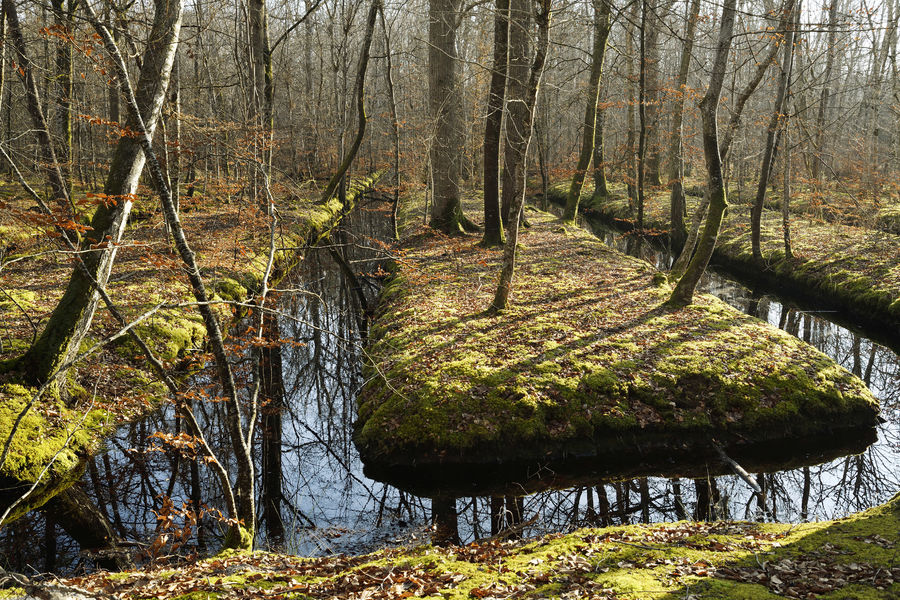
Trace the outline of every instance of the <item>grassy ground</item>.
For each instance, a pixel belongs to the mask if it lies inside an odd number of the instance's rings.
[[[749,203],[738,203],[739,194],[732,189],[731,200],[722,228],[714,259],[746,277],[820,301],[826,301],[838,306],[857,318],[876,323],[894,338],[900,337],[900,236],[873,227],[850,225],[824,220],[811,213],[793,217],[791,225],[794,259],[785,259],[780,211],[764,210],[762,225],[762,263],[753,260],[750,244],[749,217]],[[632,219],[622,186],[612,185],[613,198],[603,200],[590,198],[590,189],[585,192],[581,209],[607,219],[630,223]],[[669,201],[667,191],[649,193],[646,200],[646,227],[663,232],[669,231]],[[555,200],[563,199],[569,183],[562,183],[552,189],[550,195]],[[689,215],[700,201],[698,197],[688,197]],[[887,215],[898,209],[892,204],[881,209]]]
[[[186,564],[176,563],[139,571],[117,574],[102,573],[58,582],[115,598],[143,599],[317,598],[388,599],[419,597],[451,599],[522,598],[591,598],[605,600],[681,600],[806,598],[888,600],[900,596],[900,496],[885,505],[845,519],[793,525],[732,522],[684,522],[578,530],[570,534],[510,542],[488,541],[461,547],[438,548],[430,546],[390,549],[364,556],[312,559],[265,553],[225,555]]]
[[[698,295],[695,304],[675,312],[662,306],[671,291],[663,276],[645,262],[614,252],[582,228],[564,229],[552,215],[534,211],[526,214],[531,226],[523,232],[511,308],[498,316],[486,313],[494,292],[501,252],[480,248],[477,237],[443,238],[424,228],[409,232],[396,276],[384,291],[369,340],[368,382],[361,395],[355,439],[370,475],[424,494],[430,484],[446,492],[478,478],[477,468],[500,464],[483,478],[497,484],[522,474],[503,466],[585,459],[596,472],[622,477],[669,469],[702,471],[707,463],[718,463],[712,442],[725,446],[734,457],[759,465],[760,446],[770,450],[765,461],[798,454],[804,438],[838,435],[842,427],[872,426],[879,407],[862,382],[798,339],[735,310],[710,295]],[[675,455],[686,462],[667,467]],[[551,485],[546,476],[533,485]]]
[[[127,338],[86,358],[68,376],[73,399],[67,402],[48,397],[29,408],[35,389],[22,385],[17,361],[40,330],[64,290],[73,265],[52,239],[52,228],[32,210],[15,185],[8,184],[0,188],[0,410],[0,448],[6,443],[20,414],[25,415],[11,439],[8,455],[0,467],[0,512],[49,466],[37,489],[12,517],[37,507],[79,477],[86,457],[95,452],[107,431],[157,405],[167,392],[139,354],[137,346]],[[182,218],[186,234],[195,251],[214,300],[244,301],[256,288],[265,268],[270,223],[263,213],[245,200],[229,199],[227,189],[209,190],[182,202]],[[135,318],[160,302],[173,305],[193,300],[178,259],[166,242],[161,215],[149,193],[137,202],[131,224],[120,246],[108,292],[127,318]],[[191,370],[190,354],[203,347],[205,331],[194,307],[174,307],[162,309],[136,328],[163,361],[183,376]],[[278,261],[281,273],[300,255],[295,251],[332,225],[342,210],[336,199],[323,207],[286,190],[277,190],[284,199],[279,206],[281,222],[277,235]],[[119,329],[101,304],[85,347]],[[230,320],[231,309],[221,304],[221,315]]]

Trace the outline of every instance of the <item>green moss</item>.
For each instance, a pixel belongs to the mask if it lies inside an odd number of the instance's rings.
[[[9,452],[0,472],[0,479],[10,488],[0,493],[0,503],[8,505],[26,490],[22,486],[37,480],[52,459],[53,463],[41,479],[41,483],[27,500],[11,516],[11,520],[43,504],[55,493],[71,484],[80,477],[86,457],[97,448],[101,436],[111,430],[112,421],[105,411],[95,409],[88,412],[69,408],[62,402],[49,400],[37,403],[25,412],[12,436]],[[30,402],[36,390],[15,384],[0,384],[0,439],[9,440],[16,421]]]
[[[619,436],[674,435],[673,440],[786,440],[796,436],[830,435],[836,424],[873,425],[879,406],[862,382],[801,341],[704,294],[685,310],[671,311],[662,306],[670,291],[660,274],[641,261],[615,253],[580,228],[556,233],[558,221],[546,213],[532,212],[514,284],[513,305],[500,316],[481,312],[490,304],[499,255],[481,249],[475,240],[438,240],[414,233],[405,249],[410,268],[403,263],[382,294],[368,342],[367,384],[361,394],[355,439],[366,464],[482,460],[487,456],[537,459],[592,444],[598,453]]]
[[[813,597],[835,600],[885,600],[898,597],[896,549],[900,542],[900,496],[885,505],[845,519],[815,523],[777,524],[730,522],[683,522],[590,529],[512,542],[484,542],[462,547],[435,548],[430,545],[383,550],[366,556],[311,559],[257,552],[227,552],[191,565],[190,569],[135,572],[126,576],[101,573],[79,580],[79,585],[105,589],[110,585],[128,597],[145,598],[165,586],[191,588],[181,598],[196,598],[198,593],[234,593],[249,597],[284,593],[286,587],[299,597],[365,597],[374,593],[391,593],[459,600],[481,597],[581,598],[596,597],[626,600],[774,600],[786,596],[769,578],[776,573],[785,584],[807,586],[799,590],[804,598],[821,580],[802,581],[813,568],[828,575],[848,570],[862,574],[854,578],[832,578],[825,587],[817,587]],[[894,569],[894,584],[876,584],[872,577]]]

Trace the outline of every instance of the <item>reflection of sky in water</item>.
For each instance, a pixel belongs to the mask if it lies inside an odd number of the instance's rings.
[[[330,335],[311,333],[308,326],[298,325],[293,335],[316,339],[312,344],[285,354],[285,377],[295,416],[303,418],[303,424],[290,429],[301,452],[285,458],[300,475],[294,484],[298,507],[320,526],[330,523],[333,529],[299,530],[288,547],[301,553],[316,553],[326,549],[353,550],[385,542],[397,533],[396,523],[425,522],[429,503],[365,478],[350,436],[348,414],[352,414],[353,397],[360,384],[358,347]],[[862,454],[811,467],[765,475],[768,518],[786,521],[800,520],[805,485],[807,489],[807,515],[810,520],[837,517],[881,503],[900,488],[898,446],[900,360],[893,352],[825,319],[785,306],[771,297],[753,298],[747,289],[718,275],[704,277],[703,287],[742,310],[749,311],[777,326],[781,324],[865,379],[884,405],[883,416],[889,421],[880,428],[879,441]],[[526,518],[538,512],[539,518],[529,532],[564,530],[585,522],[600,506],[596,487],[537,493],[525,499]],[[322,251],[307,266],[325,269],[297,277],[320,287],[326,305],[308,300],[296,304],[309,312],[304,318],[349,340],[354,317],[347,312],[349,293],[326,262],[327,255]],[[653,521],[677,519],[673,480],[651,477],[642,491],[637,481],[603,486],[614,511],[635,522],[645,513]],[[715,478],[722,498],[718,516],[733,518],[760,518],[757,503],[746,483],[733,476]],[[488,535],[488,499],[459,499],[460,532],[464,539]],[[680,482],[682,500],[689,515],[695,502],[694,484],[687,479]],[[644,245],[645,256],[662,268],[667,258]],[[607,241],[626,250],[627,239],[610,233]],[[382,527],[371,532],[380,515]],[[331,455],[321,440],[331,441]],[[641,506],[641,496],[650,501]]]
[[[283,420],[283,515],[286,532],[285,550],[305,555],[367,551],[395,541],[421,541],[431,503],[366,478],[351,438],[356,394],[362,383],[356,293],[345,282],[326,247],[309,252],[301,267],[281,287],[300,291],[282,294],[281,336],[304,344],[284,347],[282,356],[287,408]],[[834,460],[822,465],[765,475],[768,512],[781,521],[800,521],[805,487],[809,520],[838,517],[882,503],[900,488],[900,356],[826,319],[827,313],[801,312],[768,296],[753,297],[748,290],[718,275],[704,277],[705,288],[734,305],[798,335],[865,379],[882,402],[886,423],[879,428],[879,441],[861,455]],[[177,504],[190,497],[188,468],[182,466],[179,477],[171,482],[172,462],[162,453],[141,454],[128,451],[153,431],[172,428],[171,414],[163,414],[126,427],[108,445],[111,451],[97,462],[98,471],[85,477],[100,479],[105,511],[138,539],[154,526],[154,515],[145,509],[157,493],[170,491]],[[678,488],[689,516],[696,501],[693,481],[649,478],[643,489],[637,481],[534,494],[525,499],[525,517],[539,516],[527,533],[561,530],[588,523],[600,507],[600,488],[612,505],[612,522],[678,519],[674,491]],[[374,272],[378,263],[366,259],[384,256],[379,244],[373,240],[387,235],[386,211],[354,213],[350,228],[332,237],[331,246],[343,255],[355,272]],[[746,483],[735,476],[715,477],[722,499],[718,516],[733,518],[758,518],[757,503]],[[464,540],[489,534],[488,498],[459,499],[460,532]],[[209,425],[210,439],[227,454],[227,443],[215,415],[201,411],[200,419]],[[201,468],[205,501],[216,504],[221,492]],[[628,238],[598,231],[610,243],[626,249]],[[662,267],[667,257],[644,246],[645,257]],[[371,303],[377,291],[371,283],[362,284]],[[265,548],[265,524],[260,525],[260,541]],[[114,483],[112,493],[105,487],[107,480]]]

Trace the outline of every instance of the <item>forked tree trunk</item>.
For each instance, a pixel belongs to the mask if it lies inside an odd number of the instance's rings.
[[[508,62],[509,14],[510,0],[496,0],[494,23],[494,53],[488,100],[484,139],[483,185],[484,189],[484,233],[482,244],[487,247],[502,245],[504,240],[499,191],[499,155]]]
[[[598,129],[598,104],[603,68],[603,64],[611,23],[610,19],[611,9],[608,0],[593,0],[594,16],[594,36],[592,52],[592,61],[587,90],[582,142],[578,161],[568,193],[563,221],[575,221],[585,176],[594,153]]]
[[[121,240],[133,202],[133,197],[145,160],[140,141],[136,136],[121,136],[117,144],[104,190],[107,202],[97,207],[81,247],[84,252],[81,259],[89,274],[102,287],[106,286],[116,254],[116,244]],[[27,378],[34,383],[44,382],[59,366],[74,357],[91,324],[99,299],[91,281],[81,268],[75,268],[62,298],[56,306],[41,334],[22,359]],[[157,0],[152,28],[144,54],[136,92],[137,102],[148,137],[152,137],[163,105],[177,47],[182,19],[182,4],[180,0]],[[131,131],[140,131],[137,120],[131,115],[126,123]],[[4,5],[11,4],[13,0],[4,0]]]
[[[668,302],[670,306],[681,307],[691,303],[695,289],[708,264],[714,250],[722,219],[727,203],[722,171],[717,126],[717,111],[725,74],[727,60],[732,42],[736,0],[725,0],[722,11],[718,43],[708,89],[700,105],[703,127],[703,139],[704,153],[707,170],[707,194],[710,202],[709,211],[702,237],[684,275],[679,280]]]
[[[511,208],[509,232],[504,248],[504,254],[500,278],[494,299],[489,309],[494,312],[505,309],[508,304],[515,264],[519,226],[525,199],[525,182],[526,170],[524,162],[532,135],[534,116],[536,101],[549,43],[549,29],[551,14],[551,0],[540,0],[536,15],[538,30],[537,46],[530,72],[528,83],[523,96],[515,95],[511,90],[509,96],[510,101],[520,105],[524,110],[522,121],[513,121],[514,112],[510,112],[510,126],[519,128],[525,136],[521,162],[514,171],[511,188],[515,202]],[[511,28],[524,27],[523,23],[516,20],[523,18],[522,12],[511,11]],[[504,195],[507,190],[504,183]]]
[[[773,112],[768,124],[766,139],[755,200],[751,212],[751,245],[753,257],[757,260],[762,260],[761,247],[761,221],[768,184],[772,169],[776,143],[776,136],[781,127],[790,73],[790,64],[793,53],[794,18],[793,14],[794,4],[793,0],[789,0],[784,10],[782,21],[782,29],[784,33],[784,57],[778,84]]]
[[[456,39],[458,16],[462,0],[429,0],[429,11],[428,78],[430,116],[434,125],[430,151],[433,182],[433,198],[430,225],[434,228],[450,234],[462,232],[460,193],[461,163],[464,144],[464,134]]]
[[[684,170],[683,149],[683,123],[684,109],[687,92],[687,83],[697,21],[699,16],[700,0],[692,0],[687,14],[684,41],[676,84],[677,99],[674,105],[672,135],[669,151],[670,216],[671,220],[670,239],[673,247],[679,248],[684,245],[687,235],[685,222],[686,202],[683,185]]]

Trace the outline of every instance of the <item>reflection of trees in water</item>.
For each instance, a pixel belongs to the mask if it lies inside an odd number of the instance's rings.
[[[262,545],[277,545],[302,554],[368,550],[398,538],[409,539],[430,516],[430,502],[366,478],[351,438],[357,392],[362,384],[358,284],[370,304],[377,294],[377,282],[364,275],[349,284],[328,248],[309,251],[302,265],[280,287],[282,316],[269,322],[269,337],[292,340],[264,357],[272,381],[263,380],[266,401],[257,442],[260,534]],[[486,536],[524,522],[523,534],[568,530],[578,526],[678,520],[688,518],[728,518],[791,521],[842,516],[883,502],[900,488],[900,358],[891,351],[830,322],[713,276],[707,282],[708,289],[736,306],[811,343],[863,379],[882,402],[885,423],[879,431],[879,441],[862,454],[807,468],[754,475],[764,494],[755,496],[744,481],[732,475],[705,480],[646,478],[534,494],[523,498],[466,498],[457,500],[459,533],[464,541]],[[162,495],[173,498],[175,504],[221,506],[221,492],[202,466],[169,450],[154,451],[161,444],[149,435],[157,431],[179,433],[181,425],[168,408],[125,427],[107,443],[108,451],[90,461],[82,484],[122,537],[145,542],[158,527],[154,511],[163,510]],[[21,572],[29,563],[50,570],[87,562],[77,556],[77,547],[37,512],[0,531],[0,548],[9,566]],[[353,272],[372,273],[384,254],[376,240],[385,238],[389,224],[383,214],[363,211],[352,214],[350,223],[327,242]],[[194,407],[215,450],[228,462],[230,444],[217,404],[197,400]],[[192,543],[203,548],[223,533],[219,524],[207,516]],[[190,392],[209,395],[202,377],[195,377]],[[280,373],[283,397],[277,391]],[[646,243],[640,251],[654,251]]]

